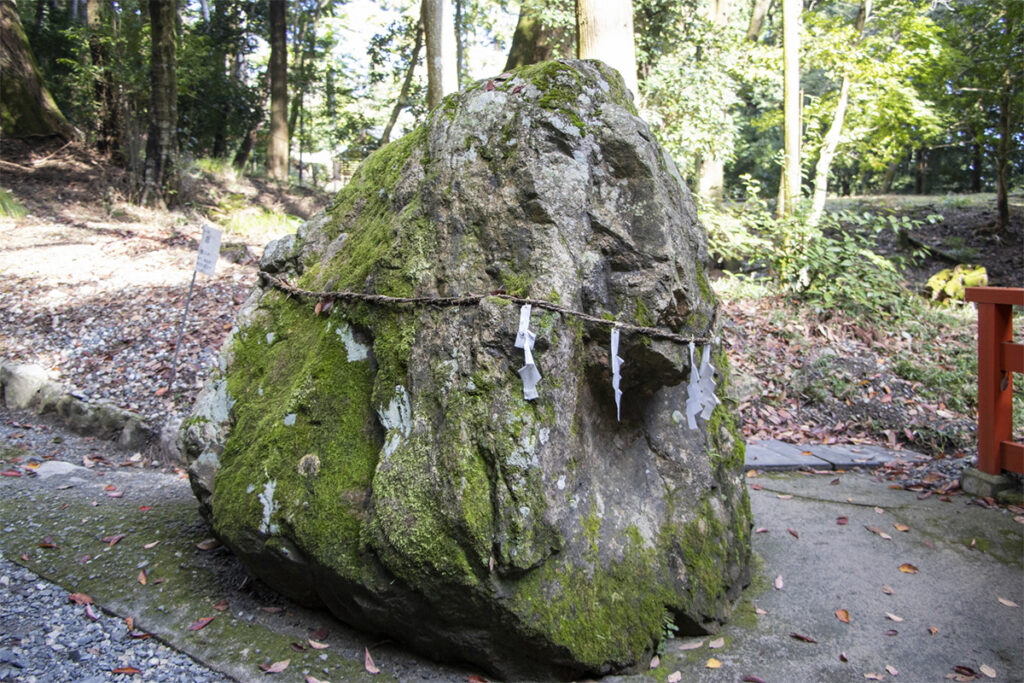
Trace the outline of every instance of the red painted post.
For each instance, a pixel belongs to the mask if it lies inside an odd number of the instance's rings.
[[[988,474],[999,475],[1004,467],[1002,452],[1005,446],[1012,446],[1012,396],[1013,372],[1004,361],[1012,343],[1012,305],[1024,305],[1024,289],[985,287],[967,288],[966,300],[976,302],[978,311],[978,469]]]

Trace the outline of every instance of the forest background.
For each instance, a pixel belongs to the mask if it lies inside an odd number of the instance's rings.
[[[418,125],[447,91],[485,85],[505,70],[549,58],[588,56],[586,24],[607,22],[624,7],[628,19],[609,26],[614,48],[595,54],[625,71],[639,113],[673,157],[699,202],[717,271],[716,286],[740,332],[733,343],[747,435],[802,439],[871,439],[910,444],[931,454],[970,452],[974,370],[971,309],[956,305],[966,283],[1022,286],[1019,180],[1024,169],[1024,1],[1015,0],[637,0],[633,3],[556,0],[349,0],[0,0],[0,118],[5,139],[73,141],[123,171],[121,183],[103,193],[130,203],[195,210],[228,224],[239,194],[224,193],[209,207],[191,189],[230,175],[333,193],[370,152]],[[0,185],[17,186],[20,172],[9,154]],[[18,198],[0,187],[1,212],[18,214]],[[810,354],[816,336],[840,351],[829,357]],[[281,230],[295,229],[293,216],[262,216]],[[901,405],[900,417],[858,405]],[[1021,432],[1023,395],[1016,390],[1017,433]],[[623,69],[618,54],[634,55]]]

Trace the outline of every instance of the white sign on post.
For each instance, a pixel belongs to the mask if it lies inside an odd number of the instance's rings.
[[[203,232],[199,245],[195,271],[210,276],[214,276],[216,264],[219,256],[219,249],[222,234],[220,230],[213,228],[208,225],[204,225]]]

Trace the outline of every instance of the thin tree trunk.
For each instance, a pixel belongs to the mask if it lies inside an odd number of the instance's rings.
[[[174,0],[149,0],[149,10],[151,26],[151,97],[145,162],[143,170],[143,203],[147,205],[166,205],[173,197],[176,175],[177,137],[176,36],[176,5]]]
[[[427,96],[428,108],[432,109],[439,105],[444,95],[458,90],[458,80],[456,72],[456,61],[454,21],[450,0],[422,0],[421,15],[425,37],[428,80],[428,91]]]
[[[423,36],[422,21],[417,26],[414,46],[409,65],[399,96],[392,110],[391,115],[379,142],[381,146],[385,145],[390,141],[390,137],[402,109],[408,105],[408,99],[415,69],[419,60],[419,55],[422,48],[422,40]]]
[[[721,200],[724,188],[724,160],[715,154],[697,154],[697,186],[698,194],[706,199],[715,200]],[[728,23],[730,8],[730,0],[710,0],[706,10],[706,19],[719,30]],[[703,55],[704,59],[718,59],[719,55],[715,52]],[[723,120],[730,121],[727,108],[722,107]]]
[[[599,59],[616,69],[622,76],[626,86],[634,95],[638,94],[638,82],[632,4],[630,0],[577,0],[576,5],[577,33],[577,55],[579,59]]]
[[[915,180],[915,193],[919,195],[927,194],[927,152],[923,147],[919,147],[914,152],[916,173]]]
[[[783,185],[779,192],[784,201],[779,212],[783,215],[793,215],[801,190],[801,169],[800,148],[801,140],[800,117],[800,71],[799,58],[801,0],[783,0],[783,51],[784,73],[784,150]]]
[[[1011,129],[1010,124],[1010,95],[1012,74],[1011,69],[1012,60],[1008,59],[1004,72],[999,104],[999,141],[997,145],[997,222],[995,228],[997,233],[1004,233],[1008,230],[1009,224],[1008,189],[1008,165],[1009,161]],[[1014,13],[1008,11],[1004,13],[1005,21],[1004,29],[1008,45],[1014,28]]]
[[[74,130],[60,111],[43,81],[20,20],[17,8],[12,0],[0,0],[0,94],[0,126],[5,136],[57,135],[70,140],[74,135]]]
[[[758,41],[761,33],[765,18],[771,6],[771,0],[754,0],[751,12],[751,15],[746,37],[748,41],[754,42]]]
[[[271,178],[280,181],[287,181],[289,168],[289,140],[288,119],[286,16],[286,0],[270,0],[269,9],[269,27],[271,50],[269,67],[270,85],[270,132],[267,156],[268,172]]]
[[[974,142],[971,146],[972,157],[971,170],[971,191],[979,194],[982,190],[982,151],[980,143]]]
[[[882,193],[887,194],[891,192],[893,182],[900,164],[900,160],[897,160],[890,163],[883,178],[882,187]]]
[[[845,73],[841,83],[839,96],[833,118],[822,144],[815,170],[814,191],[809,221],[811,225],[817,225],[826,205],[829,172],[839,146],[847,108],[851,83],[849,74]],[[855,21],[857,36],[854,42],[859,43],[867,20],[871,12],[871,0],[864,0]]]
[[[454,24],[456,55],[456,69],[457,89],[461,90],[466,69],[465,60],[465,50],[463,32],[464,15],[463,0],[454,0]]]

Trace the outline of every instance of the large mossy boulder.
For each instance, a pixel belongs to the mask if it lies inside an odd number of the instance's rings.
[[[535,306],[531,322],[541,379],[538,400],[526,401],[519,375],[524,350],[514,347],[521,307],[494,292],[545,300],[594,316],[699,337],[713,332],[716,304],[703,272],[707,239],[677,168],[636,114],[619,76],[598,62],[571,61],[530,66],[448,97],[416,131],[371,155],[326,212],[267,249],[260,267],[303,290],[427,297],[490,294],[474,305],[395,305],[288,295],[265,277],[240,312],[236,332],[223,351],[221,371],[205,390],[179,435],[195,492],[216,534],[262,580],[296,600],[324,606],[357,628],[388,635],[434,657],[467,661],[505,678],[571,676],[628,670],[646,662],[671,623],[690,633],[716,631],[748,577],[750,510],[741,476],[744,447],[721,375],[717,391],[724,402],[692,431],[684,415],[691,361],[686,343],[622,332],[622,412],[617,421],[609,358],[609,327]],[[712,356],[721,370],[726,362],[717,345]]]

